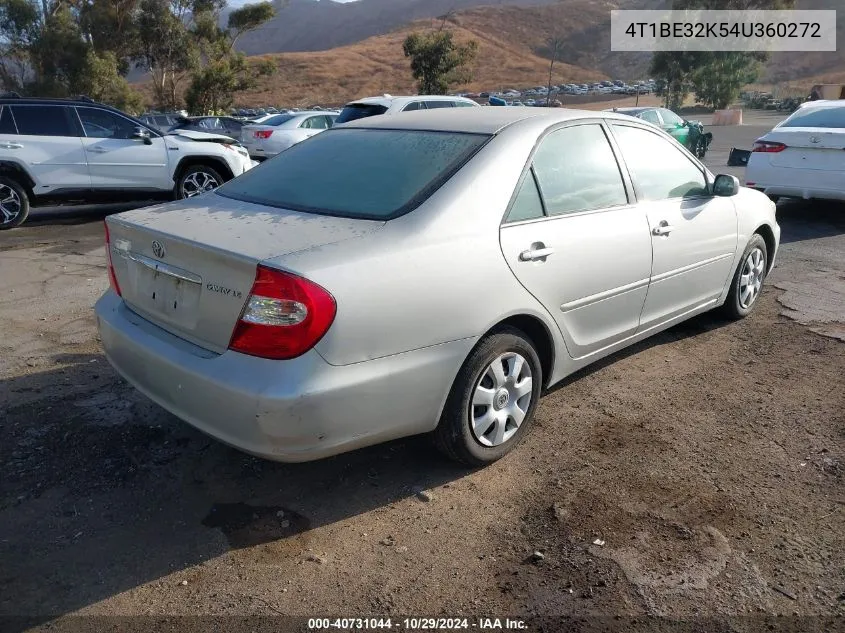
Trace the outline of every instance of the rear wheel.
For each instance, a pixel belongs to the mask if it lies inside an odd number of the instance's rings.
[[[707,148],[707,144],[703,136],[698,136],[700,137],[696,140],[693,152],[696,157],[700,159],[705,158]]]
[[[751,239],[743,254],[733,279],[728,296],[723,307],[723,311],[730,319],[741,319],[748,315],[756,303],[762,290],[762,286],[767,273],[768,254],[765,241],[759,234],[755,234]]]
[[[25,189],[16,181],[8,177],[0,175],[0,230],[10,229],[21,225],[27,218],[30,208],[29,198]]]
[[[471,466],[482,466],[496,461],[512,450],[520,441],[531,425],[543,382],[540,360],[531,342],[521,331],[508,327],[497,331],[482,339],[467,359],[456,377],[435,433],[435,442],[439,449],[450,458]]]
[[[222,185],[224,181],[218,172],[211,167],[206,165],[193,165],[184,170],[178,180],[176,189],[177,197],[181,199],[192,197],[212,190]]]

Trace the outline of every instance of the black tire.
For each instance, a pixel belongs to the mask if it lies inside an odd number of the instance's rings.
[[[762,290],[762,286],[768,271],[768,255],[765,240],[758,234],[754,234],[745,249],[735,272],[728,295],[722,307],[723,314],[730,319],[737,320],[745,317],[751,312],[756,304]],[[743,302],[741,280],[746,269],[749,258],[755,250],[762,251],[763,267],[760,279],[760,288],[749,302]]]
[[[0,175],[0,230],[4,230],[14,228],[20,226],[27,219],[30,209],[30,203],[28,194],[25,188],[15,180],[5,175]]]
[[[223,184],[225,179],[215,169],[210,166],[201,164],[190,166],[184,169],[177,180],[175,191],[175,197],[178,199],[188,198],[213,189]],[[195,193],[191,193],[195,189],[192,182],[203,182],[205,179],[212,179],[216,184],[210,189],[199,190]]]
[[[696,141],[693,153],[697,158],[702,159],[706,156],[707,144],[703,136],[700,136]]]
[[[511,327],[504,327],[485,337],[477,344],[464,363],[453,384],[434,435],[435,444],[439,450],[451,459],[473,467],[487,465],[503,457],[517,445],[530,428],[542,388],[543,380],[541,363],[532,342],[523,332]],[[473,433],[471,415],[480,408],[472,406],[473,393],[485,378],[486,371],[500,355],[514,353],[522,357],[530,370],[532,382],[529,401],[523,420],[508,439],[495,446],[485,446]],[[494,403],[489,408],[498,412]],[[518,401],[515,397],[512,402],[515,406]]]

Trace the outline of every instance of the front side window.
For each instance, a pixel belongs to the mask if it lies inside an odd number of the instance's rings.
[[[683,119],[672,111],[665,108],[660,108],[660,114],[664,123],[669,126],[678,126],[683,124]]]
[[[260,166],[225,184],[215,191],[220,195],[271,207],[345,217],[373,219],[389,219],[413,210],[446,181],[488,141],[488,135],[421,131],[345,128],[341,127],[313,136],[308,142],[297,144]]]
[[[534,168],[547,211],[550,216],[610,207],[627,204],[627,197],[621,174],[612,150],[603,130],[599,124],[588,124],[563,128],[547,135],[536,152],[534,160]]]
[[[94,108],[82,107],[77,107],[77,112],[82,123],[86,138],[97,138],[130,139],[138,126],[123,117],[111,112]]]
[[[660,120],[658,116],[656,111],[652,110],[647,110],[642,112],[639,116],[639,118],[649,123],[660,126]]]
[[[628,168],[639,190],[639,195],[646,200],[662,200],[674,198],[700,197],[709,195],[706,178],[701,168],[690,160],[677,144],[647,130],[613,123],[613,130]]]
[[[11,110],[17,125],[18,133],[22,135],[77,137],[78,133],[70,117],[72,113],[69,107],[46,105],[17,105],[8,106]]]

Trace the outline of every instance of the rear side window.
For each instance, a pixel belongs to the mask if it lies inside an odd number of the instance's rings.
[[[831,107],[827,108],[817,108],[804,111],[798,110],[778,127],[807,127],[830,128],[845,128],[845,107]]]
[[[626,192],[619,168],[603,129],[597,124],[586,124],[560,129],[547,135],[536,152],[534,160],[534,168],[548,214],[552,216],[627,204]]]
[[[404,107],[402,111],[404,112],[411,111],[422,110],[426,108],[423,103],[419,101],[413,101]]]
[[[303,121],[300,125],[301,128],[312,129],[327,129],[328,125],[327,117],[323,116],[315,116],[307,119]]]
[[[0,134],[17,134],[17,131],[10,107],[6,106],[4,107],[0,107]]]
[[[526,176],[515,199],[507,218],[506,222],[515,222],[532,219],[540,218],[544,216],[544,211],[539,191],[533,173],[531,169]]]
[[[450,101],[437,100],[425,101],[427,109],[449,108],[454,107],[454,102]]]
[[[659,119],[656,111],[652,110],[647,110],[642,112],[639,116],[639,118],[649,123],[659,126],[660,124],[660,119]]]
[[[389,219],[413,210],[445,182],[486,143],[490,136],[474,134],[399,130],[336,128],[294,146],[262,165],[229,182],[215,191],[223,196],[273,207],[337,216],[367,219]]]
[[[32,105],[7,106],[12,110],[19,134],[23,135],[75,137],[79,135],[69,116],[71,108],[60,106]]]
[[[387,111],[387,107],[383,105],[367,104],[350,104],[345,106],[336,120],[336,124],[344,123],[360,119],[383,114]]]
[[[452,104],[456,107],[475,107],[475,104],[469,102],[461,101],[456,101]]]

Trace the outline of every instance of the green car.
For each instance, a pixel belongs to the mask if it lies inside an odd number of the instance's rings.
[[[628,107],[624,108],[613,108],[611,111],[641,119],[662,129],[691,151],[699,159],[703,158],[712,140],[712,133],[704,132],[703,124],[698,121],[687,121],[667,108],[651,107]]]

